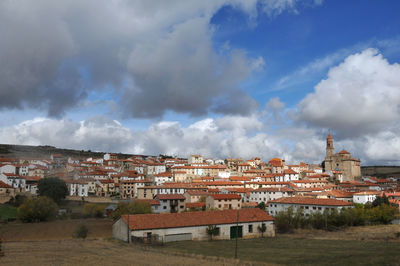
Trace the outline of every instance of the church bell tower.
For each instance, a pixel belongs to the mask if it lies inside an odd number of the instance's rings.
[[[334,149],[332,136],[329,133],[327,138],[326,142],[327,140],[326,151],[326,158],[328,158],[334,155]]]

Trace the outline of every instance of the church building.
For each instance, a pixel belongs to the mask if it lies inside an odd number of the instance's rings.
[[[352,158],[350,153],[345,150],[340,151],[340,152],[335,154],[332,137],[329,133],[327,139],[326,151],[326,155],[324,163],[324,168],[325,172],[337,171],[341,171],[343,176],[342,180],[338,180],[341,182],[349,181],[353,181],[354,179],[361,178],[361,174],[360,161],[359,159]]]

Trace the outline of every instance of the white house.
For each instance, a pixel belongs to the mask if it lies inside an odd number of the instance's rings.
[[[166,172],[166,166],[164,164],[158,163],[147,163],[145,167],[145,173],[148,175],[155,175],[161,173]]]
[[[162,173],[161,173],[154,175],[154,182],[156,186],[159,186],[167,182],[173,182],[174,180],[172,173],[168,172],[164,172]]]
[[[6,173],[13,174],[17,174],[16,171],[16,167],[14,165],[10,164],[5,164],[7,165],[1,165],[0,168],[0,173]]]
[[[293,196],[294,192],[294,190],[290,188],[286,187],[282,187],[277,188],[271,187],[269,188],[262,188],[256,189],[250,192],[250,196],[249,201],[252,202],[257,202],[255,203],[259,204],[262,202],[266,203],[270,201],[271,200],[273,200],[284,197],[288,197]]]
[[[369,202],[371,203],[375,200],[377,196],[381,194],[381,192],[377,191],[364,191],[362,192],[354,193],[353,196],[353,202],[356,203],[365,204]]]
[[[71,196],[76,196],[83,197],[87,197],[89,192],[89,185],[88,181],[83,180],[79,179],[80,180],[68,180],[66,181],[70,197]]]
[[[0,180],[16,189],[16,192],[24,192],[26,185],[26,180],[20,176],[18,175],[7,173],[1,173],[0,176]]]
[[[266,228],[264,235],[269,236],[275,236],[275,231],[273,222],[274,218],[257,208],[250,209],[213,211],[206,211],[160,214],[150,214],[124,215],[113,224],[112,232],[114,238],[129,242],[139,239],[143,241],[152,241],[155,239],[161,242],[167,242],[187,240],[208,240],[207,228],[210,226],[216,226],[218,234],[212,237],[215,239],[253,238],[261,236],[261,232],[257,229],[264,224]]]
[[[278,214],[278,213],[282,211],[286,211],[289,207],[293,207],[294,211],[296,211],[299,209],[303,210],[304,215],[308,215],[312,213],[319,212],[323,212],[326,210],[332,210],[336,209],[339,210],[345,207],[352,207],[353,205],[352,203],[345,201],[338,200],[334,199],[326,199],[303,197],[288,197],[284,198],[280,198],[275,200],[268,201],[268,213],[274,216]]]

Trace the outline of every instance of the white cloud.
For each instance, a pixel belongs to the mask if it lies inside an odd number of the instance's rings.
[[[375,49],[367,49],[362,52],[349,56],[339,65],[330,69],[328,75],[327,79],[321,81],[315,88],[315,92],[308,95],[298,104],[298,119],[309,123],[313,125],[334,130],[339,136],[346,137],[355,137],[371,133],[382,131],[382,129],[398,121],[400,117],[400,111],[399,107],[400,99],[400,65],[396,63],[391,64]]]

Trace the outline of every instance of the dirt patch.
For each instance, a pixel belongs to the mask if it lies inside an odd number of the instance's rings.
[[[0,236],[5,242],[10,241],[21,241],[44,240],[52,240],[71,239],[74,232],[78,226],[83,223],[86,224],[89,229],[88,238],[112,238],[112,221],[108,219],[71,219],[69,220],[59,220],[47,222],[35,223],[22,223],[18,222],[5,224],[0,224]]]
[[[186,256],[156,252],[149,250],[142,246],[137,246],[116,241],[104,240],[79,240],[72,239],[68,240],[37,241],[31,242],[27,241],[21,242],[7,242],[3,244],[3,250],[7,253],[5,257],[0,258],[0,264],[5,265],[101,265],[244,265],[244,263],[230,259],[218,258],[211,258],[199,255]],[[245,265],[253,265],[250,263],[245,263]]]

